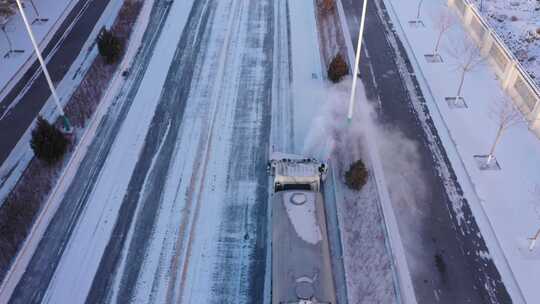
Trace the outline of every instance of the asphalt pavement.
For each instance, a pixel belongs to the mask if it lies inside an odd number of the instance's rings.
[[[397,212],[397,221],[405,240],[419,239],[417,244],[405,243],[407,258],[418,303],[511,303],[510,297],[492,260],[484,260],[475,253],[480,250],[488,251],[467,201],[462,192],[430,116],[409,60],[388,16],[383,1],[377,0],[368,3],[364,40],[368,55],[364,51],[360,70],[369,98],[380,101],[377,105],[381,122],[386,127],[396,129],[417,146],[418,157],[420,164],[420,177],[427,191],[426,195],[416,198],[414,204],[419,212]],[[353,44],[356,48],[358,21],[361,15],[362,1],[342,0],[352,38]],[[461,204],[466,228],[459,225],[452,204]],[[420,227],[419,232],[409,227],[414,221]],[[442,170],[448,173],[449,179],[443,177]],[[416,185],[408,185],[414,194]],[[396,210],[402,207],[393,201]],[[405,84],[414,83],[414,89]],[[418,108],[422,109],[422,115],[416,112]],[[409,232],[418,235],[406,237]],[[426,117],[423,121],[420,117]]]
[[[41,110],[51,93],[37,60],[28,69],[0,103],[0,116],[4,116],[0,121],[0,165],[6,160],[10,153]],[[83,52],[82,48],[110,0],[79,0],[62,23],[42,52],[43,57],[48,61],[47,66],[54,84],[59,83],[65,76],[75,59]],[[9,106],[16,102],[15,106]]]

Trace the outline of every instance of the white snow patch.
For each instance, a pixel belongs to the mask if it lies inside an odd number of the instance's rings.
[[[315,202],[316,197],[314,193],[304,192],[287,192],[284,196],[286,210],[289,218],[298,236],[307,242],[315,245],[322,240],[321,230],[317,220]],[[298,199],[305,202],[298,204],[291,202]]]

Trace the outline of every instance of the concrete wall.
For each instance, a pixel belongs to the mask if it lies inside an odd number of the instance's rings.
[[[467,0],[448,0],[449,7],[454,9],[460,17],[466,29],[469,33],[472,39],[476,41],[479,46],[498,76],[502,87],[511,98],[524,115],[529,123],[529,127],[540,139],[540,89],[525,71],[519,62],[494,31],[490,27],[473,5]]]

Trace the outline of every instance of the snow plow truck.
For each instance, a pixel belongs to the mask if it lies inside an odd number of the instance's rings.
[[[336,304],[336,297],[329,248],[324,201],[321,192],[322,185],[327,173],[327,164],[312,158],[306,158],[296,155],[277,153],[272,153],[268,167],[270,175],[273,179],[273,192],[271,200],[272,264],[272,304],[310,304],[321,303]]]

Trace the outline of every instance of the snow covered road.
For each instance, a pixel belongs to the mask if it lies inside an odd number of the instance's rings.
[[[169,302],[200,303],[261,303],[264,296],[264,276],[266,264],[266,235],[267,177],[265,171],[269,139],[273,76],[281,73],[273,71],[274,27],[274,1],[252,1],[238,0],[176,1],[170,6],[158,0],[154,6],[143,44],[126,85],[104,120],[75,179],[11,299],[13,303],[78,303],[115,302],[158,303]]]

